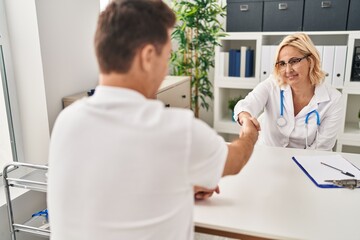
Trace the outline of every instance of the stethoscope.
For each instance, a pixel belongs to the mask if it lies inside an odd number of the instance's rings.
[[[277,120],[277,124],[279,127],[283,127],[287,125],[287,121],[284,117],[284,90],[280,90],[280,115],[278,119]],[[318,127],[321,125],[320,116],[317,110],[313,110],[306,115],[305,121],[306,131],[305,144],[305,149],[309,147],[308,142],[308,125],[309,119],[312,114],[315,114]],[[318,133],[318,129],[317,127],[315,139],[317,139]]]

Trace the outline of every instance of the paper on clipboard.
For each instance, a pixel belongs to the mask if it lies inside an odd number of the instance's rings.
[[[319,187],[335,187],[330,183],[324,181],[329,180],[354,179],[360,179],[360,170],[355,166],[340,155],[318,155],[314,156],[294,156],[293,159],[297,164],[314,183]],[[335,169],[326,166],[320,163],[322,162],[329,165],[330,165],[343,171],[348,172],[354,175],[356,177],[350,177],[346,175]]]

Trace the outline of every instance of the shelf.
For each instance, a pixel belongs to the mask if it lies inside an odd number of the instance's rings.
[[[37,216],[33,217],[25,223],[23,224],[13,224],[15,230],[18,231],[31,233],[36,235],[49,237],[50,235],[50,227],[47,219],[43,216]]]
[[[222,119],[221,120],[215,121],[214,122],[214,126],[217,131],[223,133],[235,134],[239,134],[240,130],[241,127],[235,122],[230,120]]]
[[[352,81],[346,82],[345,80],[343,89],[347,90],[345,91],[351,94],[360,94],[360,81]]]
[[[356,146],[360,146],[360,130],[358,122],[346,122],[345,124],[345,128],[343,133],[339,135],[338,140],[341,144],[342,145]]]
[[[345,124],[345,128],[344,132],[345,134],[354,135],[356,139],[358,139],[360,142],[360,131],[359,124],[358,122],[354,123],[352,122],[348,122]]]
[[[8,182],[9,186],[38,191],[42,192],[46,192],[47,184],[47,179],[46,174],[47,170],[37,169],[31,172],[20,178],[15,178],[7,177]]]
[[[259,85],[259,80],[253,77],[251,78],[230,77],[221,77],[215,81],[215,85],[216,87],[225,88],[230,88],[249,89],[253,89],[258,83]]]
[[[358,145],[360,145],[360,131],[359,124],[357,121],[356,123],[350,122],[346,122],[345,124],[345,128],[343,133],[340,137],[342,141],[346,141],[345,140],[348,142],[350,141],[353,142],[358,142]]]
[[[236,40],[234,41],[243,40],[257,40],[261,38],[262,37],[258,34],[260,33],[252,32],[254,33],[248,32],[226,32],[227,36],[223,37],[220,38],[220,41],[224,40],[228,41],[229,40]]]
[[[246,97],[265,77],[272,72],[272,67],[273,57],[282,38],[296,32],[232,32],[221,38],[220,39],[221,46],[215,47],[215,64],[214,87],[214,128],[217,132],[227,134],[238,134],[240,127],[235,123],[231,122],[228,106],[229,100],[238,96]],[[327,55],[332,54],[332,59],[336,56],[339,63],[336,68],[328,66],[334,66],[334,63],[329,63],[324,67],[324,71],[331,71],[333,77],[325,80],[331,80],[333,86],[339,90],[343,95],[345,100],[343,107],[345,109],[342,122],[343,127],[337,137],[339,145],[343,144],[358,147],[360,146],[360,130],[358,126],[358,116],[360,97],[360,81],[351,81],[351,73],[353,61],[354,48],[360,45],[360,31],[305,31],[310,37],[322,56],[322,50],[327,46]],[[254,50],[254,76],[249,78],[237,77],[227,77],[229,70],[229,49],[239,49],[243,46],[247,46]],[[343,68],[342,66],[343,62],[341,57],[344,57],[343,51],[345,51],[345,63]],[[329,47],[334,47],[334,52],[332,53]]]

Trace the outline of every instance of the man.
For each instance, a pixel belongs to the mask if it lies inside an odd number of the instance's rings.
[[[167,65],[171,50],[170,34],[176,17],[164,2],[157,0],[121,0],[112,2],[100,16],[95,37],[95,48],[100,70],[100,82],[93,96],[75,103],[63,111],[59,116],[54,127],[50,146],[48,192],[48,203],[52,240],[145,239],[161,240],[166,239],[192,239],[193,235],[192,215],[194,200],[193,186],[197,186],[197,198],[207,198],[216,187],[221,176],[238,173],[248,160],[258,136],[258,132],[250,120],[244,121],[240,138],[229,145],[210,128],[206,124],[195,118],[190,110],[164,107],[163,103],[155,99],[157,91],[167,72]]]

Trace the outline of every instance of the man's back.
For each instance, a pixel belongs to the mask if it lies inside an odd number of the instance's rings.
[[[199,130],[198,121],[194,121],[191,111],[180,109],[165,109],[160,101],[146,99],[136,91],[109,87],[98,87],[94,96],[71,106],[60,115],[55,125],[50,148],[49,197],[48,201],[50,218],[50,224],[55,223],[52,229],[52,239],[87,239],[192,239],[192,221],[193,185],[214,187],[221,176],[227,151],[222,139],[205,127],[206,131],[193,131],[194,124]],[[213,151],[206,151],[210,156],[203,156],[201,149],[195,159],[194,151],[199,143],[193,142],[198,138],[204,138],[204,148],[215,147]]]

